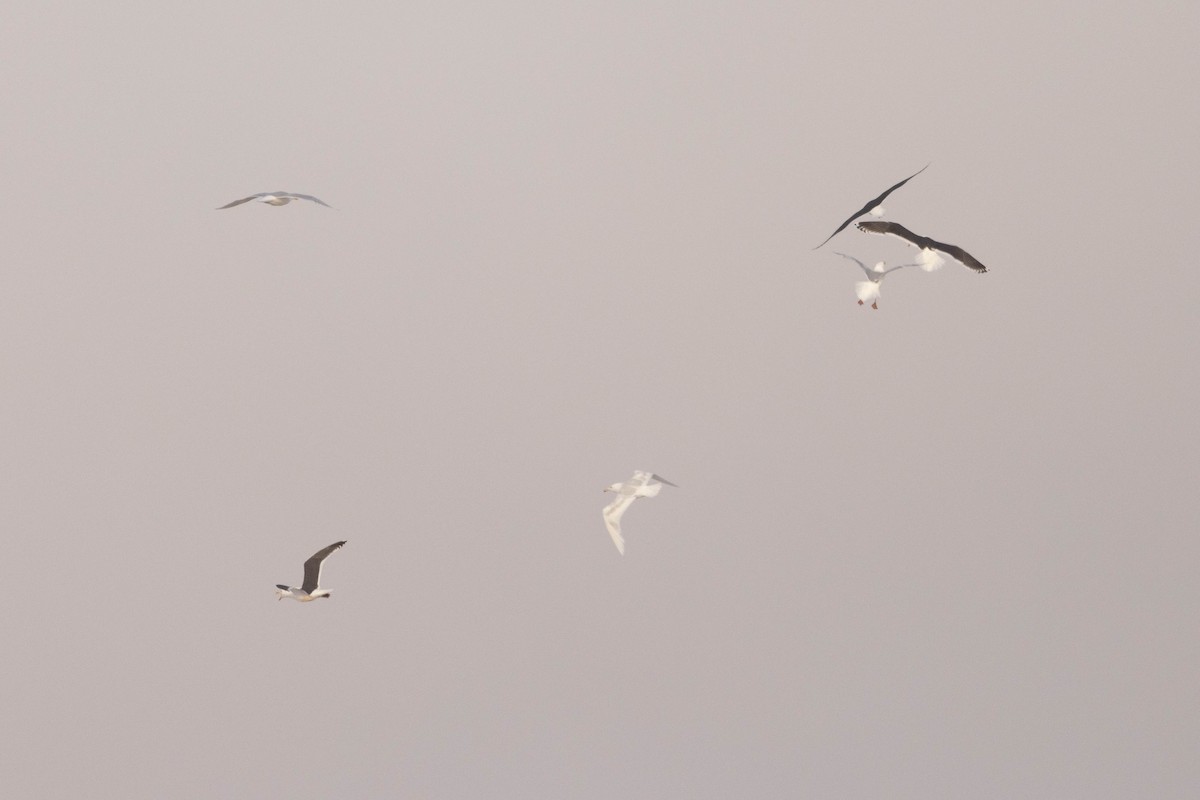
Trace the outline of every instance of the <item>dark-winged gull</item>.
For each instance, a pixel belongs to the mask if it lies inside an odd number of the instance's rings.
[[[869,202],[848,218],[824,241],[813,250],[818,249],[843,230],[855,220],[868,212],[874,216],[880,216],[885,212],[880,204],[893,192],[928,168],[929,163],[922,170],[897,183]]]
[[[605,488],[603,492],[613,492],[617,494],[617,498],[603,509],[603,517],[608,531],[620,554],[624,555],[624,540],[621,535],[620,522],[622,516],[629,506],[639,497],[656,497],[664,484],[678,488],[676,485],[652,473],[641,471],[635,471],[632,478],[627,482],[613,484]]]
[[[863,305],[870,300],[872,309],[878,310],[877,301],[880,296],[880,285],[885,276],[896,270],[908,267],[918,266],[918,264],[904,264],[885,268],[885,262],[881,261],[870,267],[860,260],[840,252],[834,253],[855,262],[867,276],[867,280],[855,282],[855,291],[858,298],[858,304]]]
[[[856,224],[859,230],[870,233],[895,236],[920,249],[920,264],[927,272],[937,269],[945,262],[937,253],[943,253],[958,261],[976,273],[984,273],[988,271],[983,264],[960,247],[940,242],[914,233],[899,223],[884,221],[868,221]]]
[[[314,196],[280,191],[276,192],[260,193],[236,200],[216,209],[221,210],[233,207],[253,200],[274,206],[283,206],[294,200],[307,200],[331,208],[327,203]]]
[[[308,602],[321,597],[328,597],[332,594],[327,590],[319,588],[320,575],[323,561],[332,553],[343,546],[347,542],[343,540],[330,545],[320,550],[304,562],[304,578],[302,586],[298,588],[280,584],[276,586],[278,599],[282,600],[286,596],[302,602]]]

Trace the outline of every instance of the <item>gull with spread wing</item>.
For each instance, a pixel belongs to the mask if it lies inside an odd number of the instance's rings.
[[[891,193],[903,186],[910,180],[928,168],[929,164],[927,166],[905,179],[897,183],[866,204],[842,223],[829,237],[814,249],[818,249],[843,230],[852,222],[865,214],[869,214],[876,217],[882,216],[886,211],[881,204]]]
[[[320,575],[323,561],[332,553],[347,543],[343,540],[330,545],[317,552],[304,563],[304,580],[301,587],[290,587],[286,585],[276,585],[278,599],[282,600],[286,596],[301,602],[308,602],[321,597],[328,597],[332,594],[327,590],[319,588]]]
[[[222,210],[255,200],[259,202],[274,206],[285,206],[293,200],[307,200],[331,208],[328,204],[316,197],[308,195],[279,191],[255,194],[229,203],[215,210]]]
[[[603,490],[617,494],[617,498],[603,509],[603,517],[608,531],[620,554],[624,555],[624,540],[621,535],[620,521],[622,516],[635,499],[642,497],[656,497],[664,484],[678,488],[676,485],[659,476],[649,472],[635,471],[631,479],[623,483],[614,483]]]
[[[868,280],[855,282],[855,290],[860,307],[870,300],[872,309],[878,310],[877,301],[880,296],[880,285],[885,276],[896,270],[919,265],[915,263],[894,266],[889,268],[885,268],[885,262],[881,261],[870,267],[858,259],[840,252],[834,254],[855,262],[866,274]]]
[[[969,253],[959,246],[944,243],[915,233],[899,223],[883,221],[866,221],[855,225],[859,230],[869,233],[894,236],[919,249],[919,263],[925,271],[933,271],[940,268],[945,262],[943,255],[947,255],[978,274],[982,274],[988,271],[987,267]]]

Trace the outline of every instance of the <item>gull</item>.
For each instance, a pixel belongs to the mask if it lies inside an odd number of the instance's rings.
[[[215,210],[221,210],[229,208],[254,200],[274,206],[283,206],[294,200],[300,199],[314,202],[324,206],[332,208],[328,204],[316,197],[308,195],[278,191],[279,192],[260,193],[236,200]]]
[[[880,205],[886,197],[929,167],[929,163],[922,170],[897,183],[869,202],[848,218],[824,241],[813,250],[818,249],[848,226],[851,222],[865,214],[869,213],[873,216],[880,217],[886,210]]]
[[[612,484],[602,491],[617,493],[617,498],[603,509],[603,517],[608,531],[620,554],[624,555],[624,540],[621,535],[620,522],[622,516],[629,506],[639,497],[655,497],[660,493],[663,484],[678,488],[676,485],[650,472],[636,471],[628,482]]]
[[[870,267],[858,259],[843,253],[838,252],[834,254],[855,262],[866,274],[868,280],[855,282],[855,289],[859,306],[864,305],[866,301],[871,301],[871,308],[878,310],[877,301],[880,295],[880,285],[883,279],[892,272],[906,267],[919,266],[917,263],[897,265],[889,268],[885,268],[885,262],[881,261]]]
[[[320,575],[323,561],[332,553],[347,543],[343,540],[330,545],[317,552],[304,563],[304,580],[302,586],[298,588],[280,584],[276,586],[278,599],[281,600],[285,597],[290,597],[301,602],[309,602],[318,598],[331,596],[330,591],[319,588]]]
[[[865,232],[878,234],[893,235],[920,249],[919,262],[924,270],[933,271],[941,267],[945,262],[939,253],[944,253],[980,275],[988,271],[984,265],[960,247],[940,242],[914,233],[898,223],[882,221],[868,221],[857,224],[858,229]]]

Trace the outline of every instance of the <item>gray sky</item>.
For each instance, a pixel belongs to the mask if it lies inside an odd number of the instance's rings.
[[[0,783],[12,797],[843,798],[1192,798],[1200,784],[1197,589],[1196,252],[1198,9],[1189,3],[825,4],[628,2],[339,6],[215,1],[183,9],[155,3],[25,5],[7,12],[0,58],[4,257],[0,272],[0,481],[5,549]],[[854,305],[856,269],[831,251],[900,263],[914,254],[895,240],[846,231],[817,253],[810,249],[869,197],[933,161],[888,202],[889,218],[969,250],[992,272],[902,270],[885,283],[878,313]],[[619,558],[601,522],[602,487],[649,469],[679,484],[624,516],[627,556]],[[330,601],[275,603],[272,584],[299,582],[304,557],[342,537],[349,543],[325,564]],[[249,193],[279,189],[318,195],[338,210],[307,204],[212,209]]]

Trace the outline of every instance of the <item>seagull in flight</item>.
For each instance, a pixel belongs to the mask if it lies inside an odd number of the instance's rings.
[[[988,271],[986,266],[960,247],[940,242],[914,233],[898,223],[883,221],[868,221],[856,224],[859,230],[870,233],[896,236],[907,243],[920,249],[920,265],[927,271],[936,270],[944,264],[944,260],[940,254],[945,254],[958,261],[969,269],[981,274]]]
[[[919,266],[917,263],[897,265],[889,268],[885,268],[885,262],[881,261],[870,267],[858,259],[840,252],[834,254],[855,262],[867,276],[867,280],[855,282],[855,291],[858,298],[858,305],[864,305],[866,301],[871,301],[871,308],[878,310],[877,301],[880,295],[880,285],[883,279],[892,272],[906,267]]]
[[[323,561],[332,553],[343,546],[347,542],[343,540],[330,545],[320,550],[304,562],[304,580],[302,586],[298,588],[280,584],[276,586],[278,599],[282,600],[286,596],[302,602],[309,602],[318,598],[331,596],[331,591],[319,588],[320,575]]]
[[[307,200],[332,208],[328,204],[316,197],[308,195],[278,191],[280,192],[259,193],[231,202],[217,209],[221,210],[233,207],[253,200],[274,206],[283,206],[294,200]]]
[[[897,183],[869,202],[848,218],[824,241],[813,250],[818,249],[843,230],[856,219],[867,213],[877,217],[882,216],[885,210],[880,205],[886,197],[925,170],[931,164],[927,164],[922,170]]]
[[[678,488],[676,485],[659,476],[649,472],[635,471],[631,479],[623,483],[615,483],[605,488],[603,492],[613,492],[618,496],[603,509],[603,517],[608,531],[619,553],[624,555],[624,540],[621,535],[620,524],[621,517],[632,503],[639,497],[655,497],[660,493],[663,484]]]

